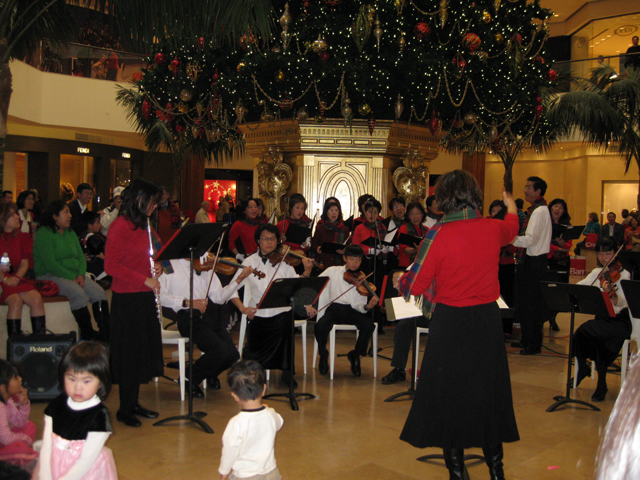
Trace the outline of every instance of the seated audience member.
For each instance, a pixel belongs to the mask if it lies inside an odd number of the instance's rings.
[[[35,272],[37,280],[50,280],[57,284],[61,295],[66,296],[69,300],[71,309],[80,330],[80,335],[83,340],[95,340],[108,341],[109,315],[108,304],[104,289],[94,281],[86,277],[86,260],[77,236],[74,231],[70,229],[71,219],[70,209],[62,200],[52,201],[42,216],[42,226],[38,229],[34,243],[34,254]],[[91,321],[91,315],[88,308],[88,304],[92,305],[94,316],[100,332],[94,332]]]
[[[442,216],[442,212],[437,208],[437,204],[435,200],[435,195],[432,195],[427,198],[425,203],[426,207],[426,211],[427,215],[424,224],[429,230]]]
[[[21,334],[21,323],[23,304],[27,304],[30,308],[31,316],[32,332],[39,334],[46,332],[45,310],[42,297],[35,287],[33,282],[25,281],[24,277],[27,273],[32,256],[32,240],[29,234],[19,231],[20,220],[17,213],[17,206],[12,203],[0,203],[0,228],[2,232],[0,239],[0,250],[8,254],[10,261],[10,269],[6,271],[0,271],[0,303],[8,305],[8,310],[6,319],[8,337]]]
[[[412,202],[407,206],[404,223],[399,227],[399,234],[407,234],[424,238],[429,229],[423,225],[426,215],[426,213],[420,202]],[[399,267],[407,267],[414,261],[419,245],[420,244],[408,245],[399,243]]]
[[[239,218],[231,227],[229,234],[229,248],[235,256],[238,261],[243,261],[244,258],[254,253],[258,247],[254,237],[255,232],[260,223],[257,217],[258,211],[256,200],[252,198],[248,198],[238,206]]]
[[[599,239],[607,237],[613,237],[618,245],[622,245],[624,241],[624,227],[620,224],[616,222],[616,214],[613,212],[609,212],[607,215],[607,223],[601,226],[601,230],[600,232]]]
[[[86,223],[83,217],[89,211],[87,206],[91,203],[93,196],[93,187],[87,183],[81,183],[76,190],[77,195],[75,200],[71,201],[68,205],[71,216],[71,223],[70,227],[75,233],[78,238],[82,235],[85,228]]]
[[[190,300],[189,278],[191,269],[187,259],[170,260],[172,273],[167,273],[159,276],[161,302],[164,307],[170,308],[176,312],[178,328],[182,336],[189,337],[190,306],[193,305],[193,338],[198,348],[203,354],[193,363],[193,376],[186,379],[194,397],[204,397],[203,393],[199,386],[205,379],[209,380],[212,388],[221,385],[217,377],[240,358],[236,347],[222,320],[213,313],[212,303],[225,304],[237,290],[244,279],[252,273],[252,269],[248,267],[244,268],[236,279],[223,288],[218,276],[212,270],[199,272],[194,278],[193,304]]]
[[[112,196],[112,203],[110,206],[103,210],[102,215],[100,219],[100,223],[102,227],[101,233],[106,236],[108,233],[109,228],[112,222],[116,219],[119,214],[120,209],[122,204],[122,194],[125,188],[121,186],[118,186],[113,189]]]
[[[588,216],[588,221],[583,231],[583,235],[591,234],[591,233],[599,235],[601,230],[601,226],[599,222],[599,218],[597,212],[591,212]],[[580,255],[581,248],[584,248],[586,244],[584,240],[578,243],[577,243],[573,253],[576,255]]]
[[[319,310],[317,321],[315,327],[315,335],[318,346],[319,358],[319,372],[324,375],[329,372],[328,359],[329,353],[326,346],[329,335],[334,325],[339,324],[355,325],[359,333],[355,347],[346,355],[351,365],[351,370],[354,375],[359,377],[361,373],[360,358],[367,355],[368,345],[375,328],[372,317],[369,313],[376,305],[379,299],[375,294],[368,301],[366,296],[360,294],[357,289],[345,280],[344,275],[349,272],[354,274],[359,271],[363,256],[363,251],[361,247],[356,245],[350,245],[345,248],[344,259],[345,265],[329,267],[321,273],[319,277],[328,277],[329,280],[321,295],[318,306]]]
[[[430,323],[430,319],[422,315],[421,316],[406,318],[402,319],[396,323],[394,338],[394,346],[391,364],[393,368],[389,374],[383,377],[381,381],[383,385],[394,384],[406,380],[406,365],[408,360],[410,347],[414,337],[416,328],[428,328]],[[399,270],[390,274],[390,278],[393,283],[394,289],[398,290],[399,285],[398,282],[400,277],[404,272],[404,270]]]
[[[18,196],[17,201],[17,205],[20,222],[20,232],[27,233],[33,238],[37,227],[34,221],[34,217],[32,212],[35,202],[35,194],[29,190],[24,190]]]
[[[90,212],[86,217],[87,225],[86,233],[80,240],[85,257],[87,261],[87,271],[95,276],[97,283],[106,289],[110,288],[112,278],[107,275],[104,269],[104,256],[105,252],[106,238],[101,232],[102,227],[100,221],[100,215],[94,212]]]
[[[9,190],[6,190],[2,192],[2,202],[5,203],[13,203],[13,192]]]
[[[625,250],[640,251],[640,229],[638,220],[635,218],[630,216],[629,228],[625,230]]]
[[[624,226],[628,225],[631,219],[629,210],[627,209],[622,209],[621,214],[623,220],[622,220],[621,224]]]
[[[210,223],[209,213],[210,203],[211,202],[205,201],[201,202],[201,207],[196,214],[195,223]]]
[[[326,268],[344,264],[343,257],[344,249],[338,250],[337,254],[327,253],[323,253],[321,248],[324,243],[331,243],[344,244],[349,236],[349,230],[343,223],[341,205],[338,199],[334,197],[329,197],[325,201],[321,218],[318,223],[311,243],[310,252],[315,254],[315,260],[321,263]]]
[[[630,337],[632,327],[627,303],[620,281],[630,279],[630,274],[626,271],[615,257],[617,246],[611,237],[598,240],[596,247],[597,256],[600,266],[596,268],[584,279],[577,283],[581,285],[591,285],[595,283],[602,291],[607,293],[611,301],[616,317],[614,318],[599,316],[582,324],[575,332],[574,341],[574,353],[577,359],[577,384],[590,375],[591,370],[587,363],[587,358],[596,362],[596,369],[598,376],[597,387],[591,398],[594,402],[604,401],[608,389],[606,382],[607,369],[617,357],[625,340]],[[600,275],[604,267],[607,263],[609,272],[614,271],[619,273],[617,280],[613,283],[608,280],[606,275]]]

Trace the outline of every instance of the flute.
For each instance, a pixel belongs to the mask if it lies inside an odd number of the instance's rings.
[[[154,264],[153,255],[154,251],[151,231],[151,227],[149,221],[147,227],[148,232],[150,249],[149,252],[150,267],[151,273],[152,278],[156,279]],[[162,327],[162,311],[159,292],[157,289],[154,289],[155,300],[158,318]]]

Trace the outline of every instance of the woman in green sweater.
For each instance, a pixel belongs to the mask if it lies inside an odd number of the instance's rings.
[[[33,250],[35,272],[37,280],[50,280],[57,284],[61,295],[66,296],[69,300],[72,312],[78,324],[80,331],[80,337],[84,340],[95,340],[108,341],[109,312],[107,299],[104,290],[94,281],[86,277],[86,261],[76,233],[70,229],[71,215],[69,208],[62,200],[56,200],[51,203],[41,218],[41,226],[38,230],[35,238]],[[94,316],[101,332],[94,332],[91,322],[91,317],[88,307],[90,303],[93,308]]]

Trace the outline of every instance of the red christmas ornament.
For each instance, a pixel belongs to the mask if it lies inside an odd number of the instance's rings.
[[[319,53],[319,57],[321,60],[326,62],[330,57],[330,55],[329,53],[325,51],[326,52],[321,52]]]
[[[217,85],[218,81],[220,77],[220,76],[217,69],[216,70],[212,77],[212,87]]]
[[[166,105],[166,110],[170,112],[173,110],[173,106],[171,102],[168,102]]]
[[[166,61],[166,56],[162,52],[158,53],[154,56],[154,60],[156,64],[157,65],[161,65],[165,63]]]
[[[452,64],[458,68],[459,70],[458,74],[462,74],[465,68],[467,63],[465,59],[458,52],[452,61]]]
[[[169,66],[169,70],[173,72],[175,76],[179,70],[180,65],[180,61],[177,59],[177,55],[173,60]]]
[[[240,38],[239,43],[240,45],[243,50],[247,50],[255,41],[254,37],[251,35],[245,34]]]
[[[283,96],[283,97],[279,102],[279,106],[282,110],[286,111],[290,110],[293,106],[294,102],[293,101],[290,97],[288,93]]]
[[[535,108],[536,118],[539,119],[543,113],[544,108],[543,107],[542,105],[537,105]]]
[[[156,110],[156,115],[159,119],[164,121],[165,119],[165,115],[163,111],[161,110]]]
[[[544,58],[542,56],[538,55],[533,59],[538,63],[542,64],[546,63],[545,62]]]
[[[181,134],[182,132],[183,134],[185,130],[185,126],[181,124],[177,124],[176,127],[175,126],[177,132]]]
[[[199,37],[198,42],[197,40],[197,45],[198,49],[202,50],[204,47],[204,37]]]
[[[417,23],[414,27],[414,33],[418,39],[423,39],[430,35],[431,31],[431,29],[428,23],[423,21]]]
[[[440,129],[440,123],[436,116],[436,115],[435,111],[433,111],[430,119],[427,124],[429,129],[434,136],[437,134]]]
[[[372,115],[368,120],[367,122],[370,135],[373,135],[374,129],[375,131],[376,121],[375,119]]]
[[[547,75],[547,79],[551,82],[553,82],[557,80],[557,72],[554,70],[552,69],[548,71]]]
[[[481,41],[479,36],[473,33],[467,33],[463,38],[462,45],[468,48],[471,53],[475,52],[480,46],[482,42]]]
[[[519,34],[515,34],[513,37],[513,41],[519,44],[521,44],[523,39],[521,35]]]
[[[149,102],[145,99],[143,102],[141,109],[143,115],[145,119],[148,119],[150,114],[150,107],[151,109]]]
[[[539,94],[536,98],[536,102],[537,104],[541,104],[542,100],[541,96]]]

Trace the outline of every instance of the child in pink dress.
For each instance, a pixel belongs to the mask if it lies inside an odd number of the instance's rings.
[[[117,471],[111,450],[104,445],[112,431],[108,408],[101,402],[107,397],[111,387],[108,358],[105,347],[97,342],[79,342],[71,347],[61,361],[59,370],[60,384],[64,385],[65,392],[52,401],[45,410],[45,422],[42,447],[37,470],[34,478],[42,480],[117,480]]]
[[[30,403],[26,390],[22,385],[22,380],[15,366],[4,360],[0,360],[0,460],[23,468],[31,472],[38,455],[32,447],[36,434],[37,429],[34,423],[29,421],[30,409]]]

